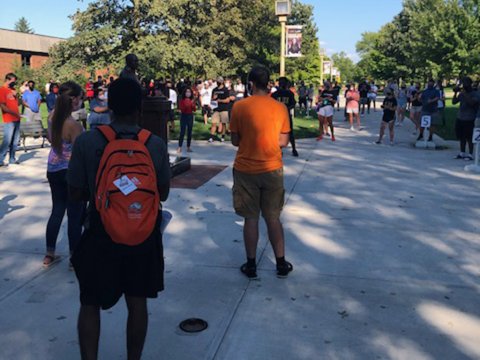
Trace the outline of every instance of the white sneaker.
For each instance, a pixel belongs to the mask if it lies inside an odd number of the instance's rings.
[[[213,138],[209,138],[208,142],[211,143],[213,142]]]
[[[225,140],[222,136],[221,141],[221,142],[225,142]]]
[[[352,125],[350,128],[351,131],[355,131],[355,129]]]

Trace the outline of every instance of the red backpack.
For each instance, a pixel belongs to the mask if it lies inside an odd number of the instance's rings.
[[[152,233],[156,224],[159,210],[160,198],[157,186],[156,172],[149,152],[145,145],[151,136],[150,132],[143,129],[138,132],[137,139],[121,139],[113,128],[109,126],[101,126],[97,128],[104,136],[108,142],[103,153],[96,176],[96,186],[95,203],[106,231],[115,243],[133,246],[143,243]]]

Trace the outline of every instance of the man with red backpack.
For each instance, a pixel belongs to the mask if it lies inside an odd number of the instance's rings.
[[[147,131],[139,128],[137,124],[142,104],[142,88],[134,80],[122,78],[113,82],[109,89],[108,107],[112,112],[113,123],[109,126],[102,126],[93,131],[83,133],[75,141],[67,175],[71,197],[76,200],[89,200],[89,205],[82,238],[71,259],[79,282],[81,306],[78,321],[79,340],[82,359],[97,359],[100,330],[100,309],[112,308],[124,294],[128,309],[127,336],[128,359],[140,359],[148,325],[147,298],[155,298],[164,287],[163,280],[164,263],[163,258],[162,235],[160,231],[161,215],[160,202],[167,200],[170,184],[170,168],[166,145],[163,140]]]

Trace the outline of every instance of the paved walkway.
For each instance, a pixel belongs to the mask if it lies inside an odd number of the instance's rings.
[[[414,149],[412,127],[398,128],[397,146],[371,144],[377,136],[380,112],[364,118],[365,130],[351,133],[342,119],[338,119],[337,142],[308,140],[299,141],[300,158],[294,158],[285,151],[287,202],[283,216],[287,242],[287,257],[296,268],[287,280],[276,279],[274,258],[262,227],[258,256],[260,281],[247,281],[237,269],[244,260],[241,220],[232,212],[230,190],[232,182],[231,166],[197,190],[173,190],[165,206],[175,215],[165,237],[166,291],[157,299],[149,302],[151,317],[144,359],[239,359],[480,359],[480,237],[479,176],[463,172],[464,161],[452,160],[457,150],[429,151]],[[0,171],[0,359],[79,359],[75,325],[78,307],[78,292],[74,274],[68,270],[65,227],[58,248],[64,260],[48,270],[42,270],[45,226],[51,205],[48,185],[44,179],[47,150],[35,150],[22,155],[23,164]],[[101,359],[125,359],[125,305],[120,304],[102,315]],[[235,149],[228,144],[194,143],[193,163],[232,165]],[[208,321],[209,329],[196,335],[187,335],[178,330],[178,323],[188,317],[199,317]],[[172,154],[177,146],[170,143]]]

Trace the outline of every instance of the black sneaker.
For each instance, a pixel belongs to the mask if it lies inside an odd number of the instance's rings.
[[[419,141],[423,139],[423,135],[421,134],[417,137],[417,141]]]
[[[464,159],[464,155],[461,153],[457,155],[454,159]]]
[[[294,157],[298,157],[299,155],[297,151],[298,150],[292,150],[292,154]]]
[[[285,262],[283,265],[277,265],[277,277],[280,278],[287,278],[289,273],[292,271],[293,271],[293,266],[290,262],[286,261]]]
[[[247,262],[240,267],[240,271],[246,276],[250,279],[257,279],[256,266],[249,266]]]

